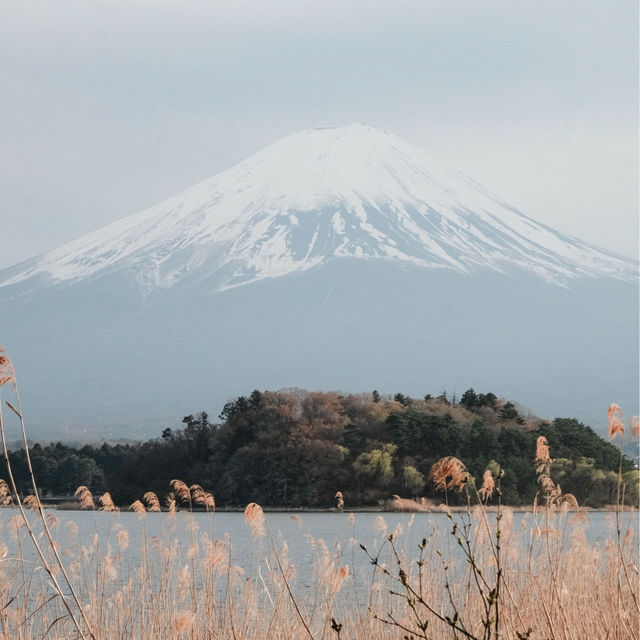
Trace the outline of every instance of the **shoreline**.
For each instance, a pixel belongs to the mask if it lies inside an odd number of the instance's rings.
[[[299,507],[295,508],[262,506],[264,513],[276,513],[293,514],[312,513],[327,514],[374,513],[378,514],[389,513],[419,513],[430,514],[450,512],[455,513],[463,513],[470,509],[466,506],[435,507],[421,510],[387,508],[368,506],[362,506],[345,509],[341,511],[335,508],[311,508]],[[560,509],[553,509],[553,511],[564,511],[574,513],[582,512],[595,513],[614,513],[618,510],[622,512],[638,512],[637,508],[628,506],[621,508],[616,508],[614,504],[606,507],[594,508],[588,507]],[[52,509],[62,511],[83,511],[80,506],[62,502],[58,504],[43,504],[43,509]],[[500,509],[508,509],[514,512],[531,513],[535,511],[542,512],[546,508],[540,507],[534,510],[532,506],[517,506],[501,505]],[[244,513],[245,507],[226,507],[216,509],[210,513]],[[197,508],[190,509],[178,509],[182,512],[207,513],[207,509]],[[494,505],[484,506],[485,511],[493,513],[497,512],[499,507]],[[122,508],[119,512],[127,512],[129,508]],[[163,509],[158,513],[168,513],[167,509]],[[477,509],[478,505],[472,505],[471,510]],[[91,509],[84,509],[84,511],[91,511]],[[95,512],[101,509],[94,509]]]

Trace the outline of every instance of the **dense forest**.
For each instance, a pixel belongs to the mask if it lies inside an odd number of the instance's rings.
[[[457,401],[444,395],[415,399],[399,393],[390,398],[377,393],[353,395],[295,390],[255,392],[227,403],[216,422],[211,422],[206,412],[186,416],[180,428],[164,428],[158,438],[138,444],[107,444],[77,448],[61,444],[33,445],[30,450],[35,476],[43,494],[71,494],[81,484],[98,494],[108,490],[117,504],[125,507],[149,490],[165,496],[173,478],[201,485],[214,494],[218,507],[243,506],[252,501],[272,507],[332,507],[337,490],[343,493],[346,506],[378,505],[392,495],[430,500],[439,505],[445,496],[429,482],[430,467],[440,458],[453,455],[462,460],[473,478],[480,480],[486,468],[502,473],[502,501],[511,505],[532,504],[538,488],[535,465],[536,439],[543,434],[547,439],[552,460],[551,477],[567,493],[572,493],[581,505],[595,507],[615,503],[620,466],[625,484],[625,502],[638,504],[638,472],[629,460],[621,457],[620,450],[574,419],[555,419],[552,423],[529,415],[512,402],[501,400],[493,393],[479,394],[470,388]],[[16,449],[9,454],[19,488],[29,493],[24,450]],[[6,462],[0,463],[0,477],[6,478]],[[463,500],[462,496],[449,494],[449,502]]]

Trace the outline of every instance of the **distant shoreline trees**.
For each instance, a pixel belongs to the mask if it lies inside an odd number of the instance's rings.
[[[584,506],[598,507],[615,502],[620,451],[575,419],[560,418],[550,422],[528,416],[513,402],[499,399],[494,393],[479,394],[472,388],[464,392],[457,403],[443,395],[416,399],[401,393],[384,397],[375,390],[370,394],[342,394],[293,390],[273,392],[257,390],[226,403],[215,424],[205,412],[184,417],[181,428],[163,428],[160,437],[138,444],[107,444],[74,448],[58,443],[45,446],[34,444],[30,451],[35,473],[43,493],[70,494],[82,484],[94,492],[109,491],[117,504],[127,505],[149,490],[163,495],[172,479],[181,478],[188,484],[201,484],[214,494],[218,506],[240,506],[251,502],[280,507],[332,507],[337,489],[343,492],[345,504],[352,506],[374,506],[394,495],[440,502],[444,496],[426,480],[433,462],[445,456],[456,456],[464,462],[475,482],[481,482],[485,469],[503,470],[502,501],[511,505],[531,504],[537,490],[534,462],[537,436],[546,436],[553,461],[550,474],[565,492],[574,494]],[[623,457],[622,470],[627,486],[625,497],[628,504],[638,504],[637,471],[631,462]],[[18,487],[26,491],[28,486],[24,450],[10,452]],[[6,473],[4,460],[0,465],[0,478]]]

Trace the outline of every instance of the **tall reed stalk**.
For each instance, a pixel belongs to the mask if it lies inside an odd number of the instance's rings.
[[[95,636],[71,581],[65,569],[51,534],[40,500],[38,499],[39,493],[34,475],[29,452],[29,448],[19,395],[14,365],[0,342],[0,437],[2,441],[3,452],[11,484],[21,516],[43,566],[74,625],[82,638],[86,636],[67,598],[64,594],[38,542],[27,517],[15,481],[7,447],[2,410],[2,388],[8,384],[13,391],[16,399],[17,408],[5,400],[7,406],[18,417],[19,421],[29,475],[34,493],[36,497],[35,504],[38,511],[49,547],[66,582],[74,602],[84,622],[86,631],[93,640]]]

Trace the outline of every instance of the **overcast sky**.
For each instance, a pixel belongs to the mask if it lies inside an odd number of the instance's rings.
[[[358,121],[387,130],[470,175],[528,215],[589,242],[638,258],[638,12],[636,0],[568,1],[556,0],[376,1],[232,0],[103,0],[0,0],[0,268],[31,257],[172,195],[296,130]]]

